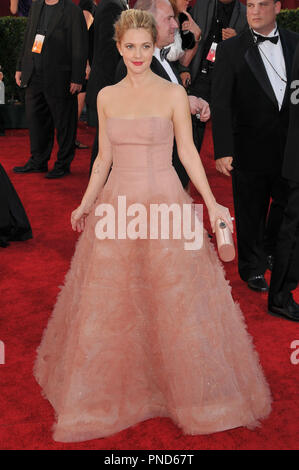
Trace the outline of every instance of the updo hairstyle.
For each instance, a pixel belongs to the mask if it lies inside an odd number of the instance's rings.
[[[157,32],[156,23],[154,18],[152,14],[147,11],[133,9],[129,9],[122,12],[119,18],[114,25],[114,32],[115,30],[114,39],[116,42],[120,42],[123,36],[128,30],[133,29],[144,29],[149,32],[155,45],[157,37]]]

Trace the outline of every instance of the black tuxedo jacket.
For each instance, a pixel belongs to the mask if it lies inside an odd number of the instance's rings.
[[[282,162],[288,126],[289,106],[289,83],[287,85],[282,108],[279,110],[276,98],[257,46],[255,45],[251,31],[248,30],[240,35],[222,42],[217,47],[216,58],[212,82],[212,106],[211,104],[213,134],[215,153],[215,159],[227,156],[234,156],[233,167],[249,171],[266,172],[281,171]],[[279,30],[285,61],[287,78],[290,82],[292,64],[294,53],[299,40],[298,34],[285,30]]]
[[[290,120],[284,159],[283,168],[283,176],[288,179],[299,183],[299,154],[298,150],[299,144],[299,45],[298,45],[295,53],[293,67],[292,78],[292,82],[297,81],[296,88],[291,88],[290,113]]]
[[[97,94],[101,89],[114,83],[115,72],[120,58],[114,39],[114,24],[122,12],[127,9],[127,4],[125,0],[101,0],[97,8],[94,21],[94,49],[92,66],[88,82],[86,101],[92,107],[96,109]]]
[[[85,19],[82,10],[70,0],[60,0],[57,9],[57,14],[52,16],[43,46],[42,59],[45,86],[49,94],[59,97],[69,96],[70,82],[81,84],[84,82],[88,50],[88,34]],[[34,70],[33,54],[32,49],[44,0],[37,0],[32,3],[29,15],[23,43],[17,66],[17,70],[22,72],[21,87],[27,87],[30,79]]]
[[[169,81],[171,81],[171,79],[159,61],[160,60],[157,60],[155,56],[153,56],[151,64],[151,70],[159,76]],[[117,83],[125,77],[127,73],[126,67],[124,63],[122,57],[119,61],[118,65],[116,70],[114,83]],[[170,62],[168,62],[170,65],[177,79],[179,84],[182,84],[180,76],[176,67],[176,63]]]

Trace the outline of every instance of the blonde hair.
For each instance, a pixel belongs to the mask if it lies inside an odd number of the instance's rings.
[[[170,3],[174,11],[174,16],[177,17],[178,17],[179,13],[176,2],[176,0],[169,0]]]
[[[122,12],[119,18],[114,25],[114,32],[115,30],[114,39],[116,42],[120,42],[123,36],[127,30],[132,29],[138,29],[142,28],[149,32],[152,37],[153,43],[156,43],[157,36],[157,32],[156,23],[154,18],[152,14],[147,11],[145,11],[134,9],[130,9]]]

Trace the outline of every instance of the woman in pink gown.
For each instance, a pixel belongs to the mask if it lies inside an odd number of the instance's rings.
[[[186,249],[184,237],[175,239],[142,237],[100,237],[100,208],[118,208],[119,196],[126,197],[126,206],[136,203],[149,211],[153,203],[191,207],[191,199],[184,190],[171,162],[173,139],[175,133],[181,160],[195,185],[202,195],[208,210],[213,231],[218,217],[232,226],[229,211],[215,201],[193,142],[188,101],[183,87],[165,81],[151,72],[150,67],[156,35],[153,17],[148,13],[130,9],[122,14],[116,25],[117,45],[127,67],[127,76],[117,85],[103,89],[98,95],[98,110],[100,127],[99,151],[88,187],[80,205],[72,214],[72,228],[82,232],[70,268],[38,350],[34,374],[46,398],[51,402],[56,414],[53,437],[55,441],[72,442],[108,436],[144,420],[155,417],[170,417],[187,434],[206,434],[242,426],[253,428],[271,412],[270,392],[239,307],[232,299],[231,291],[215,251],[204,230],[200,249]],[[139,225],[141,232],[151,220],[148,215]],[[105,185],[111,162],[114,166]],[[116,219],[116,232],[122,223]]]

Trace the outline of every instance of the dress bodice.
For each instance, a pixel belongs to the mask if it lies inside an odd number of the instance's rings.
[[[148,170],[150,166],[153,169],[164,169],[168,168],[172,165],[173,133],[173,125],[170,118],[158,117],[123,118],[113,117],[107,119],[107,131],[108,137],[112,145],[113,159],[113,169],[121,169]]]

